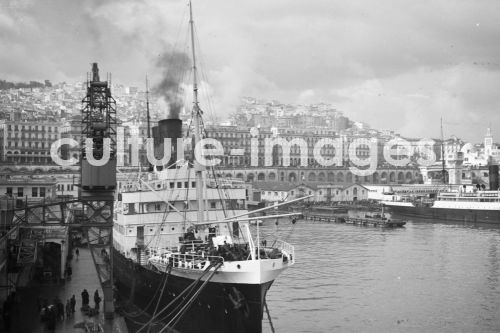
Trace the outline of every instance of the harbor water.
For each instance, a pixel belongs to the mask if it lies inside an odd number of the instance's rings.
[[[266,222],[260,233],[269,236],[275,233],[286,239],[295,246],[296,264],[278,277],[268,294],[267,301],[275,332],[500,332],[500,226],[490,225],[469,225],[448,223],[441,221],[420,221],[416,219],[408,222],[404,228],[387,229],[300,220],[294,226],[287,222]],[[272,331],[265,312],[263,323],[265,333]]]

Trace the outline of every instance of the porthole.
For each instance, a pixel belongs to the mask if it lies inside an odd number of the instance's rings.
[[[175,227],[171,227],[173,228],[170,230],[174,231],[175,229]]]
[[[237,268],[240,269],[241,269],[241,265],[239,264],[237,264]],[[274,268],[274,263],[273,266]]]

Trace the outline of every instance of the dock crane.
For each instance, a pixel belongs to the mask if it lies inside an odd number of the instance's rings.
[[[116,115],[116,103],[111,94],[110,76],[106,81],[100,81],[98,64],[93,62],[91,76],[87,81],[87,92],[85,97],[82,101],[82,151],[80,159],[81,163],[81,184],[79,192],[79,200],[83,206],[83,214],[79,216],[81,225],[86,232],[90,251],[94,262],[104,295],[104,314],[106,318],[112,318],[114,313],[113,296],[113,217],[114,195],[116,184],[116,128],[117,124]],[[87,222],[89,227],[84,227]]]
[[[39,238],[56,227],[67,237],[69,228],[81,228],[87,237],[89,247],[103,292],[104,317],[108,319],[114,318],[113,279],[113,210],[116,185],[116,168],[117,164],[116,143],[116,103],[111,94],[110,75],[105,82],[100,80],[97,62],[93,63],[91,72],[87,79],[87,90],[82,102],[82,150],[80,156],[80,172],[79,197],[73,200],[46,200],[33,204],[26,203],[21,207],[11,207],[7,209],[9,220],[4,226],[8,233],[0,237],[1,244],[18,243],[17,266],[30,265],[37,261],[37,250],[39,243],[45,242]],[[65,259],[68,249],[68,244],[61,240],[61,274],[63,276]]]

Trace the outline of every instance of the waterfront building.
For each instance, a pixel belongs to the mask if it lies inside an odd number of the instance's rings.
[[[6,162],[6,149],[7,139],[6,120],[4,119],[0,119],[0,161],[4,162],[5,160]]]
[[[255,189],[260,191],[261,195],[260,196],[260,200],[266,202],[272,202],[270,203],[281,202],[287,200],[290,190],[295,187],[295,185],[287,182],[271,181],[266,181],[262,182],[257,182],[253,185]]]
[[[302,182],[289,190],[288,195],[290,200],[307,196],[312,196],[306,200],[310,202],[321,202],[325,203],[340,202],[352,202],[356,201],[367,200],[369,189],[364,185],[356,183],[344,186],[336,184],[328,183],[319,184],[312,182]]]
[[[61,158],[65,160],[72,158],[79,160],[81,152],[80,142],[82,142],[82,119],[81,115],[75,115],[70,119],[65,121],[61,127],[60,134],[61,132],[61,138],[68,139],[72,139],[79,143],[78,146],[71,147],[68,145],[63,145],[61,148]]]
[[[61,174],[55,175],[56,184],[55,185],[56,196],[59,198],[76,199],[78,198],[79,189],[77,185],[79,184],[79,174],[74,174],[69,173],[65,174]]]
[[[37,202],[50,199],[54,199],[56,195],[56,180],[53,178],[35,178],[24,176],[15,176],[17,177],[4,178],[0,178],[0,195],[4,195],[13,200],[18,208],[22,206],[26,203],[30,203]]]
[[[285,161],[283,155],[284,146],[276,145],[272,147],[266,145],[266,139],[283,139],[290,145],[289,150],[290,161],[289,166],[294,167],[305,166],[319,168],[323,167],[314,156],[314,147],[321,139],[330,139],[341,143],[342,149],[342,162],[328,166],[335,167],[348,166],[350,156],[356,156],[362,159],[367,159],[372,153],[376,153],[378,165],[384,164],[383,151],[385,141],[367,136],[353,135],[337,135],[335,131],[327,128],[303,129],[253,128],[246,127],[213,125],[206,127],[207,137],[215,139],[221,143],[224,150],[224,156],[220,156],[221,162],[220,167],[229,167],[254,166],[258,167],[271,166],[285,166]],[[333,145],[324,145],[319,152],[325,160],[332,160],[336,155],[336,151]],[[256,159],[252,164],[251,158],[252,140],[258,140],[257,148],[258,152],[253,152]],[[365,139],[367,143],[358,146],[353,150],[351,144],[356,139]],[[233,155],[233,149],[243,149],[243,154]],[[304,162],[300,161],[302,157],[301,148],[307,151]],[[373,141],[376,151],[372,151],[370,145]],[[266,152],[270,152],[266,161]]]
[[[50,148],[52,143],[60,138],[60,127],[64,124],[54,117],[25,117],[21,112],[17,112],[12,115],[11,120],[5,120],[2,124],[2,149],[3,161],[8,164],[36,164],[40,165],[53,164],[50,154]]]

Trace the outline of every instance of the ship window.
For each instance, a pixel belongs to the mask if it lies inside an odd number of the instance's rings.
[[[184,188],[188,188],[189,186],[189,182],[184,182]]]
[[[192,182],[192,183],[191,187],[194,188],[196,188],[196,182]]]
[[[177,182],[177,188],[182,188],[182,182]]]
[[[171,230],[174,231],[175,229],[175,227],[172,227]]]
[[[153,230],[154,229],[150,228],[150,232],[153,232]]]
[[[170,188],[173,189],[175,185],[175,183],[174,182],[170,182],[169,185]]]
[[[164,228],[161,228],[162,233],[164,230]]]
[[[214,209],[216,208],[216,202],[211,202],[210,205],[211,203],[211,208]]]

